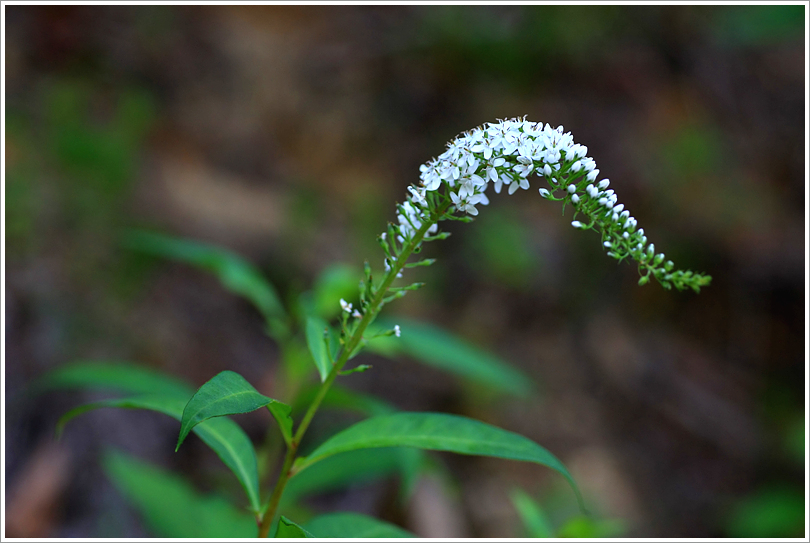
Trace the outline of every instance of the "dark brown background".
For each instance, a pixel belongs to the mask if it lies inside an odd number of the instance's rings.
[[[278,355],[254,311],[203,274],[177,264],[146,264],[116,245],[123,228],[142,226],[225,245],[254,261],[287,297],[306,289],[327,264],[382,260],[375,239],[425,162],[459,132],[494,119],[522,115],[573,131],[658,247],[681,266],[712,274],[714,283],[699,295],[665,291],[656,284],[638,288],[635,269],[604,257],[594,234],[575,232],[557,207],[531,192],[497,197],[472,225],[451,224],[452,238],[428,247],[438,264],[419,273],[429,285],[386,310],[440,324],[522,368],[539,383],[540,393],[530,401],[480,397],[478,389],[411,361],[389,362],[371,357],[373,371],[351,377],[348,386],[381,395],[404,409],[449,411],[479,418],[529,436],[562,457],[602,517],[624,519],[628,536],[802,535],[806,220],[804,7],[336,6],[332,7],[10,7],[6,8],[6,448],[7,536],[140,537],[149,533],[100,471],[99,452],[111,445],[189,476],[207,491],[218,461],[201,445],[173,455],[174,423],[156,415],[104,409],[74,423],[59,444],[51,438],[57,416],[93,395],[63,392],[32,401],[23,391],[45,371],[76,359],[135,360],[201,384],[223,368],[237,370],[262,390],[271,389]],[[507,491],[519,485],[550,508],[573,514],[570,491],[549,472],[508,462],[441,456],[457,479],[450,489],[426,480],[409,511],[391,511],[385,482],[331,495],[312,507],[382,514],[423,536],[518,536],[522,533]],[[739,521],[775,492],[780,533],[756,533]],[[267,419],[245,416],[238,421],[258,440]]]

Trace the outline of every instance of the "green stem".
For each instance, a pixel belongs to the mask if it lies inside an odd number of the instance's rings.
[[[267,537],[282,495],[288,481],[293,474],[292,470],[298,447],[314,416],[332,384],[362,340],[364,332],[373,321],[391,285],[405,265],[407,260],[426,235],[428,229],[442,217],[449,207],[447,202],[431,217],[431,221],[425,221],[408,244],[404,246],[394,265],[383,281],[370,305],[328,375],[322,384],[304,416],[287,450],[284,463],[280,474],[259,527],[258,537]]]

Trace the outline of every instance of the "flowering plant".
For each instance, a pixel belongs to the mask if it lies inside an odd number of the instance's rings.
[[[133,395],[76,408],[61,419],[60,428],[72,417],[95,407],[111,406],[155,410],[177,418],[181,423],[177,449],[192,431],[219,455],[243,486],[259,536],[296,537],[311,534],[322,537],[401,536],[403,530],[378,520],[351,514],[323,515],[302,526],[280,515],[286,490],[308,470],[332,457],[370,449],[395,450],[400,447],[480,455],[538,463],[556,471],[569,481],[582,508],[582,499],[570,473],[553,454],[527,438],[469,418],[438,413],[402,413],[333,387],[338,377],[369,368],[363,364],[344,371],[349,360],[380,337],[407,339],[408,328],[397,325],[376,328],[373,324],[384,305],[423,285],[393,286],[408,268],[431,265],[434,259],[408,260],[427,242],[449,236],[438,228],[443,220],[470,221],[489,200],[485,194],[491,183],[495,193],[530,189],[530,175],[543,176],[548,186],[538,189],[542,197],[573,207],[575,228],[599,231],[608,256],[621,261],[628,258],[637,261],[642,285],[652,276],[666,288],[698,290],[712,279],[707,275],[674,270],[674,264],[658,252],[603,178],[584,146],[574,142],[570,132],[524,119],[505,120],[478,127],[455,138],[441,155],[421,166],[420,183],[409,186],[406,200],[397,206],[397,221],[378,237],[384,253],[382,278],[376,281],[367,262],[359,286],[359,300],[351,303],[340,297],[338,325],[334,328],[309,308],[298,320],[286,312],[272,288],[254,268],[234,255],[210,247],[142,234],[139,238],[140,248],[195,264],[217,274],[225,286],[251,300],[266,318],[269,334],[281,343],[283,353],[294,353],[302,341],[296,331],[301,330],[321,383],[305,394],[289,369],[287,403],[262,395],[240,375],[231,371],[221,372],[194,392],[185,384],[135,368],[83,365],[60,371],[50,377],[51,386],[114,386]],[[272,469],[272,455],[261,455],[262,467],[258,467],[254,446],[241,429],[227,415],[249,412],[266,407],[279,427],[273,442],[285,450],[279,474],[264,496],[259,484]],[[372,416],[333,435],[303,456],[298,451],[317,411],[326,402],[338,403],[343,402]],[[217,513],[228,537],[246,534],[243,513],[219,508]],[[121,479],[140,468],[119,456],[110,456],[107,464]],[[212,512],[201,505],[193,513],[210,520]],[[294,425],[295,411],[302,403],[308,406]]]

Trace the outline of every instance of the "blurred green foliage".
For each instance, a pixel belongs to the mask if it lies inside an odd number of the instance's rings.
[[[805,509],[805,499],[804,494],[799,488],[782,485],[775,485],[762,488],[745,498],[737,502],[733,507],[726,521],[726,531],[729,537],[750,538],[763,538],[802,537],[804,533]]]
[[[104,469],[119,491],[140,511],[154,536],[170,538],[180,537],[203,538],[242,538],[255,537],[256,530],[254,518],[249,514],[236,508],[224,497],[200,494],[185,480],[172,472],[143,462],[121,452],[109,451],[104,458]]]
[[[682,186],[697,176],[702,176],[717,172],[723,164],[724,153],[723,136],[719,129],[715,126],[704,122],[698,123],[685,124],[675,131],[666,136],[660,147],[660,152],[664,162],[663,167],[671,181]]]
[[[109,91],[88,81],[66,79],[53,81],[45,87],[42,98],[44,135],[46,147],[56,166],[66,182],[63,186],[62,196],[72,220],[99,225],[96,221],[111,222],[119,212],[122,199],[131,183],[139,165],[141,145],[155,118],[155,105],[149,93],[133,87],[123,87],[119,90]]]
[[[533,246],[526,223],[511,209],[501,206],[497,206],[480,215],[468,228],[463,240],[467,261],[479,263],[474,269],[496,283],[524,291],[532,286],[533,279],[538,275],[538,268],[541,264],[539,257]]]
[[[549,78],[551,72],[563,65],[585,65],[594,61],[593,54],[596,45],[606,38],[613,25],[621,23],[621,9],[615,6],[436,6],[423,11],[418,43],[422,43],[440,71],[451,77],[470,82],[483,79],[497,79],[510,85],[516,90],[529,91],[535,85]]]
[[[555,530],[554,525],[538,502],[521,489],[514,488],[511,493],[511,500],[517,512],[523,527],[524,537],[539,538],[577,538],[581,539],[622,537],[627,531],[626,523],[620,519],[610,519],[598,518],[592,514],[588,515],[578,514],[568,517]]]
[[[714,35],[723,42],[735,46],[759,46],[775,44],[788,40],[800,39],[804,35],[805,27],[805,11],[808,6],[796,5],[746,5],[744,6],[725,6],[721,9],[715,9],[711,24]]]

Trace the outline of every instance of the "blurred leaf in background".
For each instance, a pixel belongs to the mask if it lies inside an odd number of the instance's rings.
[[[552,523],[539,503],[521,489],[515,487],[510,494],[511,501],[517,512],[526,537],[539,538],[580,538],[578,539],[622,537],[627,531],[626,523],[620,519],[606,519],[597,517],[592,513],[588,515],[576,514],[561,523],[559,528],[555,529]]]
[[[523,372],[483,349],[455,336],[435,325],[404,318],[385,318],[378,321],[374,330],[392,329],[396,325],[400,326],[402,337],[382,336],[369,341],[368,350],[390,357],[400,354],[405,354],[420,362],[477,382],[499,391],[524,397],[534,392],[535,386],[531,379]]]
[[[477,263],[476,269],[497,284],[505,285],[523,291],[528,290],[532,285],[532,279],[538,275],[538,268],[541,264],[538,254],[534,249],[525,222],[512,210],[502,206],[494,207],[478,217],[465,234],[464,242],[468,260]]]
[[[224,497],[200,494],[185,480],[175,473],[146,463],[121,452],[109,451],[104,456],[104,470],[116,487],[141,514],[155,537],[174,538],[243,538],[256,537],[256,524],[254,518],[249,514],[236,508]]]
[[[772,485],[761,489],[736,503],[727,518],[726,525],[726,531],[729,537],[742,538],[779,538],[800,537],[804,536],[805,508],[805,496],[799,488],[780,485]]]

